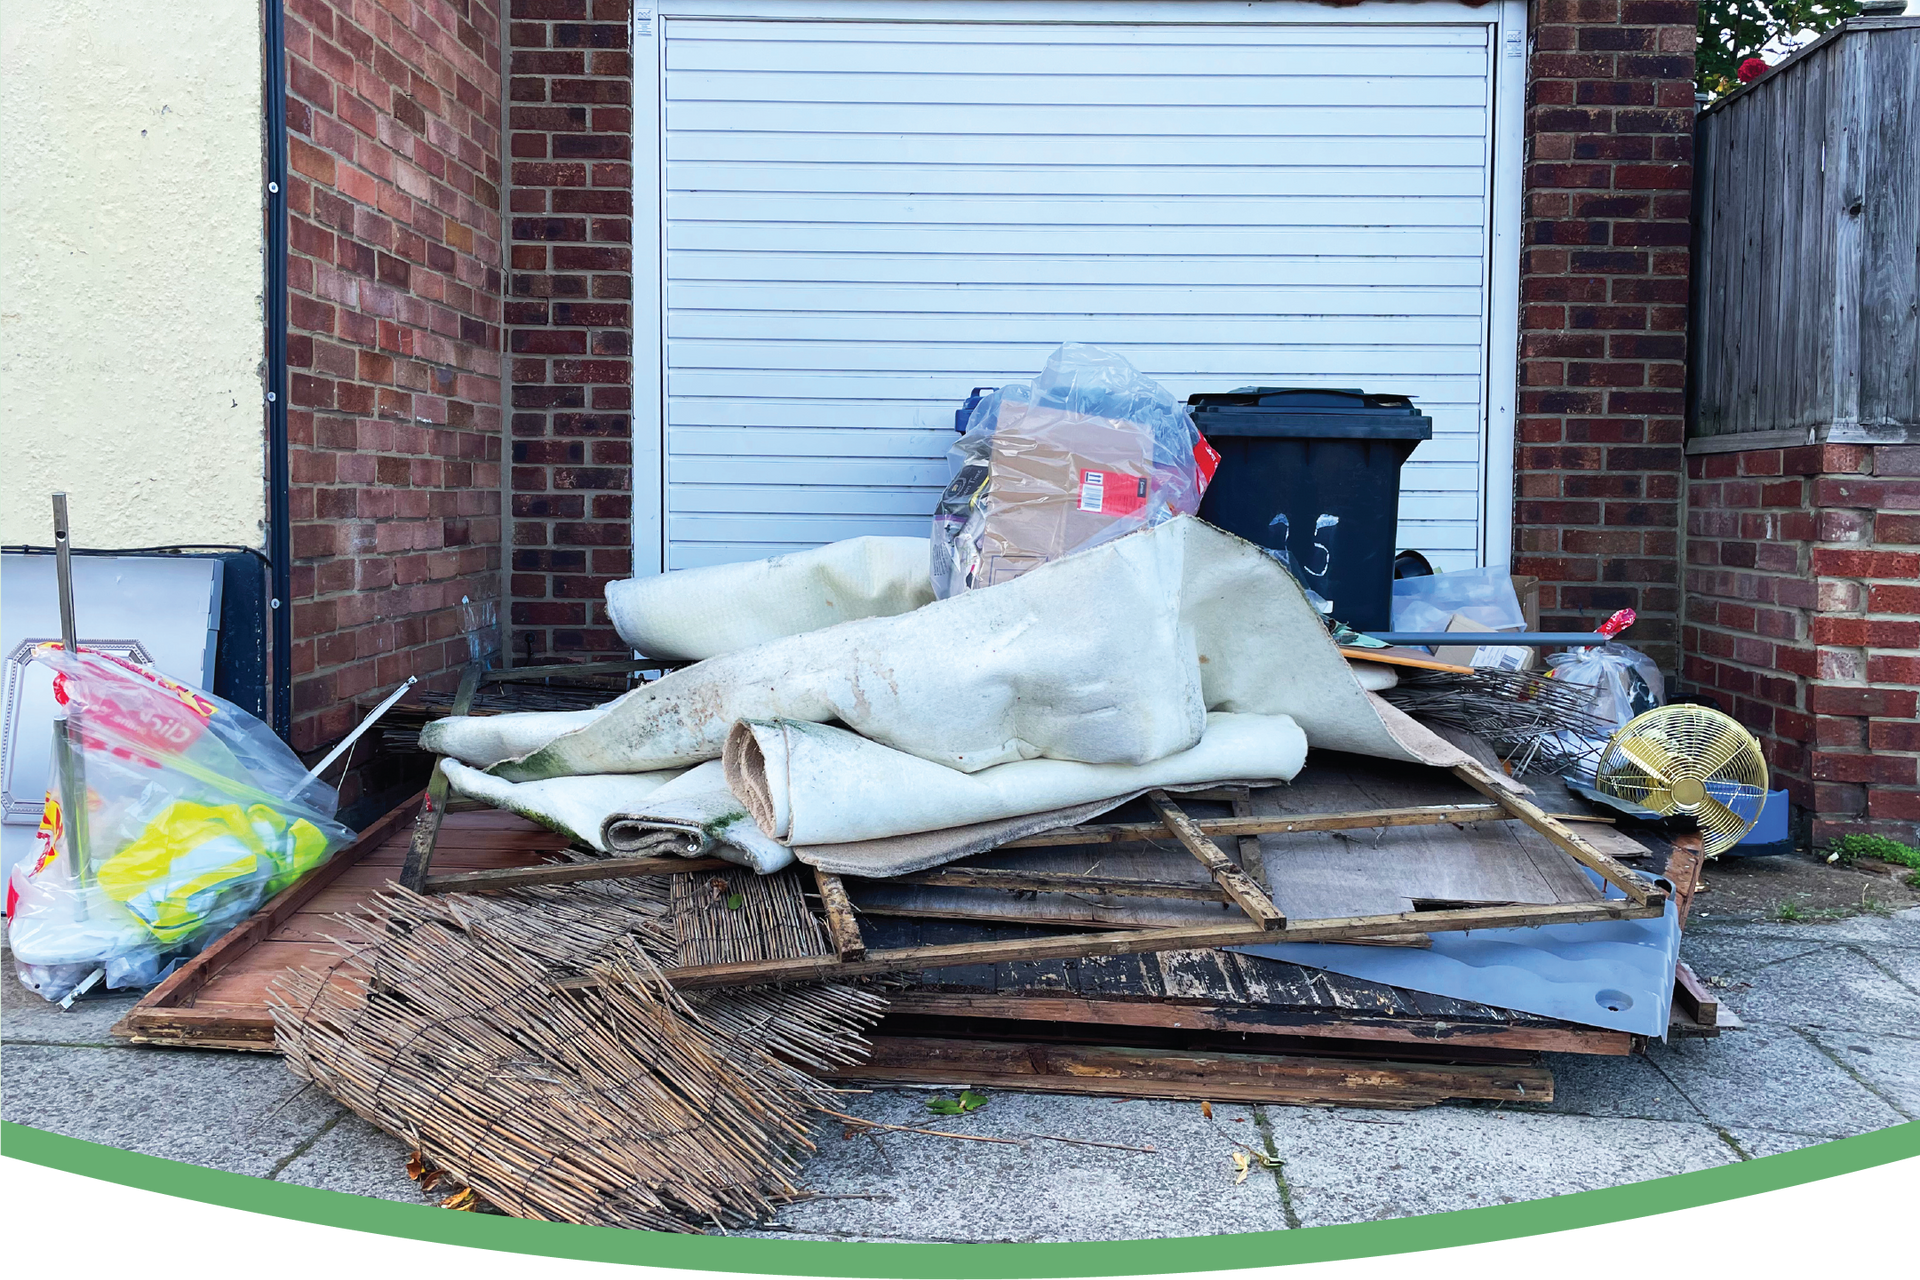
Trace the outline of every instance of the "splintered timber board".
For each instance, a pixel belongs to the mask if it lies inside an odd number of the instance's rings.
[[[1021,961],[936,968],[889,979],[883,986],[898,1012],[969,1020],[992,1019],[1314,1036],[1435,1048],[1464,1047],[1613,1054],[1630,1052],[1631,1037],[1389,987],[1290,965],[1214,951],[1191,950],[1064,960]],[[418,799],[369,826],[356,843],[264,907],[142,999],[113,1030],[133,1043],[273,1052],[273,1025],[265,1000],[268,982],[289,967],[328,967],[340,963],[330,938],[341,933],[334,916],[356,909],[397,876],[409,846]],[[565,845],[563,839],[514,815],[484,810],[448,813],[441,830],[436,865],[448,874],[538,865]],[[871,941],[885,947],[934,945],[1022,933],[1021,928],[946,921],[866,920]]]
[[[1052,1093],[1235,1102],[1410,1109],[1457,1099],[1550,1103],[1554,1089],[1552,1073],[1542,1066],[1474,1063],[1420,1063],[1287,1055],[1261,1055],[878,1035],[868,1061],[827,1077],[845,1082],[983,1087]]]

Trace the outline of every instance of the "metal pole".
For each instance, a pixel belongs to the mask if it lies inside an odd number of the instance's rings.
[[[417,683],[417,677],[410,677],[363,718],[362,722],[344,738],[298,782],[289,793],[289,798],[297,798],[306,787],[321,776],[324,770],[346,751]]]
[[[264,13],[266,139],[266,251],[265,264],[268,544],[270,563],[271,725],[282,741],[291,741],[292,671],[292,610],[288,342],[288,154],[286,49],[283,0],[265,0]]]
[[[1441,632],[1405,632],[1377,631],[1363,634],[1389,645],[1454,646],[1501,645],[1540,648],[1571,648],[1603,646],[1611,637],[1597,632],[1499,632],[1477,631]]]
[[[84,891],[90,881],[87,795],[83,757],[73,741],[80,722],[81,703],[76,699],[69,702],[65,719],[56,720],[57,762],[59,767],[63,824],[67,833],[71,872],[77,886]],[[71,541],[66,492],[52,494],[57,577],[63,650],[71,660],[78,657],[79,649],[71,571]],[[86,916],[84,896],[79,901],[80,915]]]

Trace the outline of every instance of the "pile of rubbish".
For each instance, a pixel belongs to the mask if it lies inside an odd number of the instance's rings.
[[[685,855],[715,855],[767,873],[797,860],[837,872],[882,877],[930,867],[1018,838],[1085,820],[1151,790],[1205,789],[1228,781],[1267,785],[1294,777],[1311,746],[1452,768],[1473,759],[1363,688],[1290,573],[1259,548],[1184,515],[1041,566],[990,590],[928,600],[925,540],[859,539],[754,564],[683,571],[610,587],[610,612],[625,641],[646,654],[699,660],[594,710],[443,718],[421,734],[457,792],[538,820],[601,852],[623,852],[662,831],[678,834]],[[814,627],[828,608],[854,620]],[[739,635],[786,633],[738,648]]]
[[[1393,581],[1393,631],[1460,633],[1463,643],[1432,648],[1438,664],[1472,671],[1401,670],[1397,687],[1385,694],[1389,701],[1427,722],[1445,724],[1482,737],[1497,748],[1514,774],[1555,774],[1591,787],[1595,781],[1595,765],[1609,738],[1637,716],[1664,703],[1664,678],[1649,657],[1612,639],[1634,622],[1633,610],[1621,610],[1595,630],[1593,643],[1546,654],[1543,670],[1539,647],[1502,642],[1502,634],[1538,632],[1537,581],[1509,576],[1504,566],[1405,577]]]
[[[1615,645],[1562,656],[1558,682],[1524,677],[1534,651],[1494,646],[1477,681],[1437,681],[1391,665],[1348,662],[1286,556],[1195,519],[1218,460],[1187,407],[1113,353],[1069,343],[1032,383],[996,388],[971,408],[928,539],[867,537],[757,562],[674,572],[610,585],[609,614],[623,641],[647,657],[694,662],[609,704],[574,711],[455,717],[428,724],[421,736],[457,793],[537,820],[602,853],[625,853],[669,831],[687,856],[715,855],[767,873],[794,861],[868,878],[913,872],[1099,814],[1149,791],[1286,782],[1314,747],[1452,768],[1474,760],[1399,708],[1482,734],[1530,762],[1551,742],[1555,761],[1595,754],[1633,701],[1612,693],[1623,671],[1659,676],[1644,659]],[[1443,630],[1498,631],[1525,621],[1504,570],[1420,577],[1395,584],[1395,616]]]

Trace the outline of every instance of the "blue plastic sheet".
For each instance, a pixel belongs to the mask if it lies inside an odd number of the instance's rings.
[[[1256,944],[1230,949],[1417,991],[1663,1039],[1667,1032],[1680,935],[1676,906],[1670,897],[1663,918],[1435,933],[1431,949],[1324,943]],[[1609,897],[1621,896],[1609,886]]]

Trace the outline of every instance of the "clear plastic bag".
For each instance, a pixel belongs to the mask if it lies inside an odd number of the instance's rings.
[[[1551,655],[1548,660],[1554,678],[1567,683],[1592,686],[1594,692],[1589,711],[1618,729],[1639,714],[1664,704],[1664,679],[1659,669],[1647,655],[1614,641],[1604,645],[1575,649]]]
[[[1391,630],[1402,632],[1445,632],[1456,614],[1487,630],[1525,630],[1525,616],[1513,585],[1508,566],[1502,565],[1396,579],[1392,582]]]
[[[1645,654],[1613,641],[1603,645],[1579,648],[1550,655],[1547,660],[1554,680],[1592,687],[1588,711],[1610,727],[1597,737],[1565,729],[1542,743],[1559,760],[1558,771],[1591,786],[1596,764],[1610,734],[1638,715],[1664,703],[1664,678],[1656,665]]]
[[[232,704],[111,655],[45,644],[32,657],[55,669],[55,700],[69,708],[64,745],[56,727],[55,777],[50,785],[34,854],[13,868],[7,895],[8,933],[22,982],[55,1001],[100,970],[109,988],[150,986],[175,962],[197,952],[352,839],[354,834],[333,820],[338,798],[332,788],[308,777],[298,758],[261,722]],[[65,812],[58,760],[69,752],[76,758],[86,797],[84,817]]]
[[[1138,373],[1123,357],[1097,347],[1070,343],[1057,348],[1034,383],[1005,385],[981,400],[949,455],[951,480],[933,515],[931,576],[939,599],[1012,578],[1048,561],[1197,510],[1219,458],[1201,437],[1187,408],[1158,383]]]

